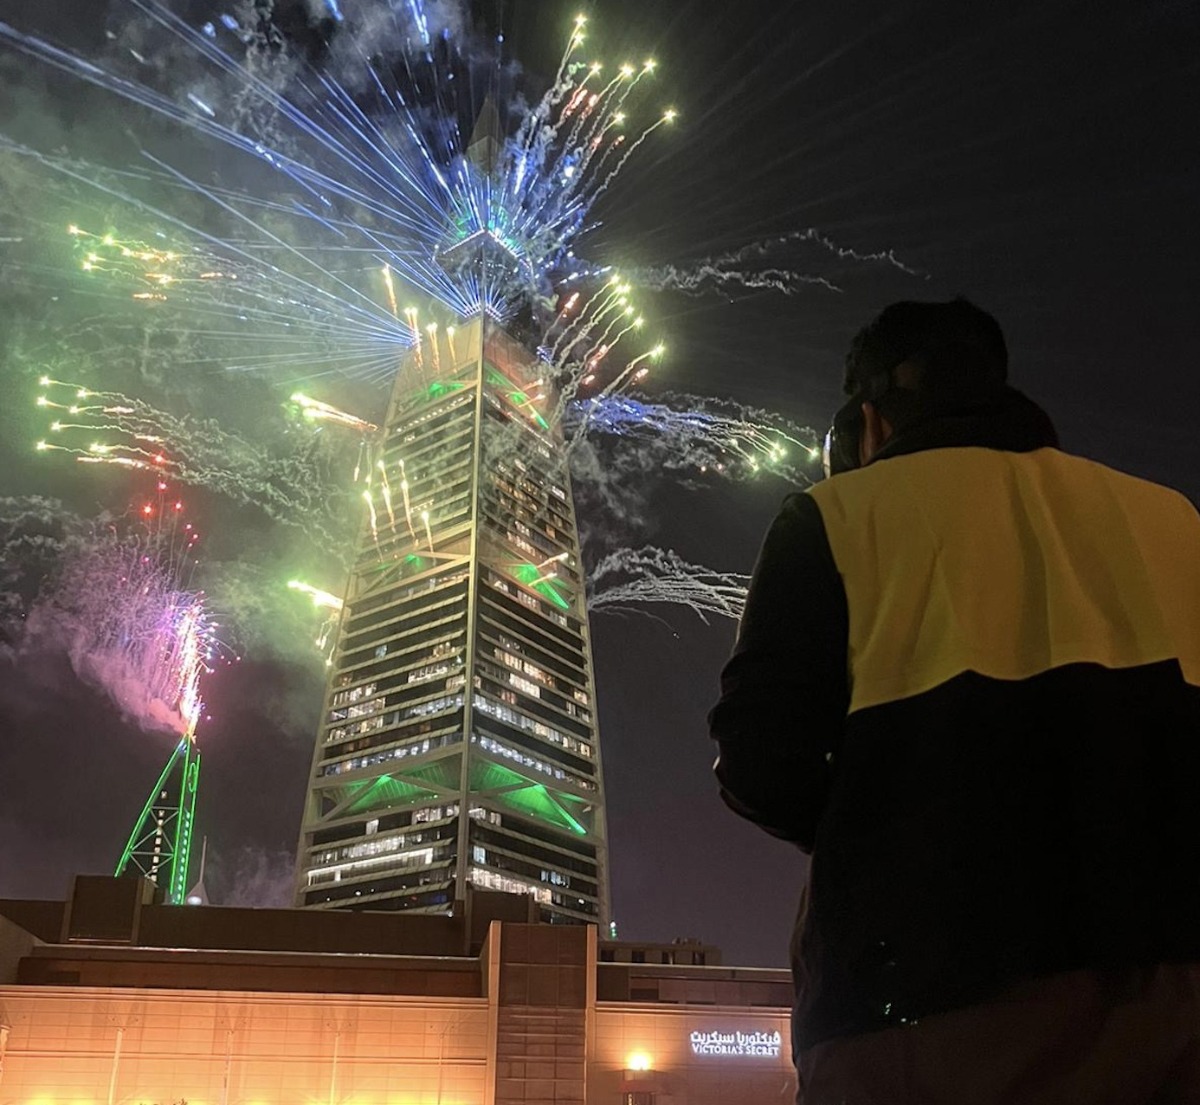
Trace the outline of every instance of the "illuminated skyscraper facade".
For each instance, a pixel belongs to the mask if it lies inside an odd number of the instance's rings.
[[[368,525],[359,543],[338,631],[311,773],[298,856],[297,904],[305,907],[446,912],[469,884],[532,895],[545,921],[605,924],[609,915],[603,789],[585,596],[565,445],[552,411],[556,398],[535,355],[485,314],[450,332],[435,333],[407,355],[397,377],[372,469]]]

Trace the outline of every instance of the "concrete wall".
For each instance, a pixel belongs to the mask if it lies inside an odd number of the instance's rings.
[[[10,1026],[0,1085],[1,1105],[166,1105],[184,1100],[190,1105],[484,1105],[489,1102],[489,1008],[485,999],[338,998],[225,991],[190,992],[4,987],[0,989],[0,1022]],[[586,1066],[587,1105],[619,1105],[623,1091],[636,1088],[657,1092],[661,1105],[776,1105],[793,1099],[796,1084],[788,1058],[788,1017],[781,1011],[713,1007],[667,1007],[630,1003],[595,1007]],[[581,1099],[556,1067],[564,1058],[553,1054],[558,1034],[553,1029],[543,1042],[552,1054],[523,1056],[524,1064],[555,1066],[555,1071],[515,1070],[507,1056],[505,1100],[544,1101]],[[779,1056],[696,1055],[691,1034],[780,1033]],[[645,1057],[649,1071],[628,1071],[638,1055]]]
[[[655,1092],[662,1105],[778,1105],[795,1100],[796,1078],[790,1059],[790,1018],[782,1010],[751,1010],[719,1006],[679,1007],[631,1003],[598,1006],[595,1016],[595,1036],[589,1064],[588,1103],[620,1103],[622,1088]],[[734,1035],[739,1032],[746,1036],[779,1033],[780,1043],[778,1056],[696,1055],[692,1045],[692,1033]],[[639,1065],[639,1058],[650,1066],[646,1072],[629,1071],[630,1064]]]
[[[484,999],[333,998],[316,995],[271,995],[243,992],[169,992],[64,988],[4,988],[0,988],[0,1017],[10,1027],[0,1084],[0,1103],[84,1105],[166,1105],[186,1099],[189,1105],[325,1105],[476,1105],[484,1100],[487,1062],[488,1008]]]
[[[0,916],[0,986],[14,984],[17,980],[21,963],[40,942],[32,933]],[[5,1022],[0,1019],[0,1027]]]

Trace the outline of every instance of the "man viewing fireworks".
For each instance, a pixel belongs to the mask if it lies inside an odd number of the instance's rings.
[[[959,298],[949,303],[893,303],[855,337],[846,360],[844,404],[826,440],[826,481],[787,499],[765,538],[711,724],[722,796],[733,811],[811,854],[810,873],[793,943],[794,1047],[803,1105],[1200,1102],[1200,826],[1194,794],[1200,763],[1200,517],[1183,495],[1062,451],[1048,415],[1007,382],[1007,345],[994,317]]]

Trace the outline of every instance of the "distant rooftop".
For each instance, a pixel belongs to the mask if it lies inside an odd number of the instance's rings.
[[[345,993],[479,998],[485,994],[489,934],[494,923],[554,932],[563,927],[535,923],[535,903],[528,896],[476,890],[449,915],[422,915],[397,912],[302,910],[163,905],[156,901],[154,885],[140,879],[77,876],[69,901],[0,900],[0,984]],[[786,970],[721,966],[720,950],[690,938],[660,943],[596,940],[597,1000],[707,1004],[783,1008],[790,1004],[790,980]]]

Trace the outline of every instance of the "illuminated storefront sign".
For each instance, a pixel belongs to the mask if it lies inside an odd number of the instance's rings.
[[[724,1033],[716,1030],[709,1032],[691,1032],[690,1041],[693,1054],[700,1056],[741,1056],[778,1058],[781,1047],[781,1035],[778,1031],[772,1032],[757,1031],[744,1033],[739,1031]]]

